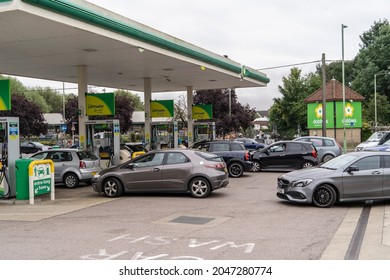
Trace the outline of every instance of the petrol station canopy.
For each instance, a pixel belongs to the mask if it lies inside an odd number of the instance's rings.
[[[88,85],[139,91],[144,91],[144,78],[151,79],[152,92],[182,91],[191,86],[194,90],[225,88],[265,87],[269,80],[265,74],[220,55],[214,53],[119,15],[85,1],[77,0],[0,0],[0,74],[20,76],[78,84],[77,67],[82,65],[88,69]]]

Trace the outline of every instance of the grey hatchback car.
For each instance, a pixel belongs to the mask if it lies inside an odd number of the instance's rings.
[[[79,182],[85,182],[90,183],[94,175],[101,171],[100,163],[100,159],[90,151],[86,151],[74,149],[53,149],[49,150],[36,153],[28,158],[35,160],[51,159],[54,163],[55,183],[63,183],[68,188],[74,188],[79,186]]]
[[[305,137],[300,137],[293,140],[296,141],[300,141],[311,142],[316,149],[317,151],[317,156],[320,162],[326,162],[329,160],[342,154],[342,148],[334,138],[317,136],[303,136]]]
[[[323,164],[318,167],[290,172],[280,176],[277,181],[277,196],[282,199],[302,203],[311,203],[319,207],[330,207],[337,202],[350,201],[379,200],[390,199],[390,165],[390,156],[389,152],[367,152],[363,151],[344,154],[329,161]]]
[[[125,192],[163,192],[167,191],[172,192],[189,192],[194,198],[202,198],[206,197],[214,190],[227,186],[229,182],[226,165],[222,158],[214,154],[202,151],[183,149],[169,149],[149,152],[120,165],[103,170],[92,179],[92,185],[94,190],[99,193],[103,193],[108,197],[119,197]]]

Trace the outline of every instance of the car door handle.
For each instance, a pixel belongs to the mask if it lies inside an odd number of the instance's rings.
[[[382,173],[379,171],[374,171],[370,174],[374,175],[378,175]]]
[[[160,168],[153,168],[153,172],[159,172],[160,170]]]

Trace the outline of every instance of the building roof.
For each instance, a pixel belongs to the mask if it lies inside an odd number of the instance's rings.
[[[63,119],[62,114],[58,113],[47,113],[43,114],[46,123],[50,125],[57,125],[64,124],[64,120]]]
[[[342,87],[342,83],[334,79],[331,79],[326,85],[326,101],[342,101],[343,99]],[[346,86],[345,87],[345,99],[347,100],[360,101],[364,101],[365,98],[357,92]],[[318,102],[322,102],[322,87],[316,91],[304,100],[304,102],[309,103]]]

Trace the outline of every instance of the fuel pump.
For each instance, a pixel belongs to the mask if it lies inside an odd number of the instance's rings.
[[[193,127],[194,125],[194,136],[195,142],[208,140],[215,140],[216,138],[215,126],[215,122],[194,122]]]
[[[95,153],[99,158],[101,149],[108,148],[108,157],[112,162],[113,165],[116,165],[120,163],[120,124],[118,119],[114,119],[110,120],[90,120],[86,122],[87,139],[87,149]],[[103,129],[103,132],[96,132]],[[100,129],[97,128],[100,127]]]
[[[16,160],[20,158],[20,142],[19,117],[2,117],[0,120],[0,184],[0,199],[15,197],[16,193],[16,183],[15,164]]]

